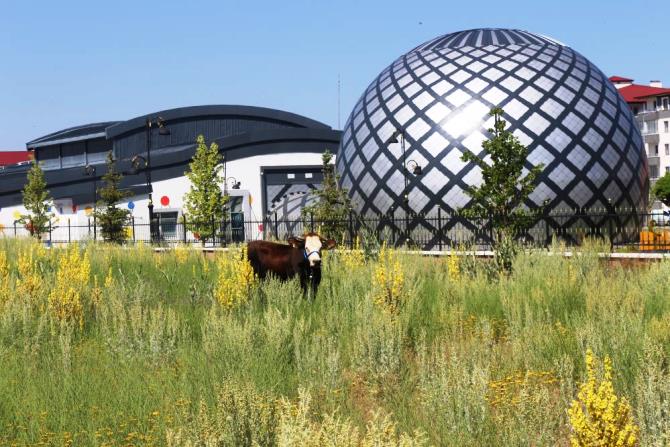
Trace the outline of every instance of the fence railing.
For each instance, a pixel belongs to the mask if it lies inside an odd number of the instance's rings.
[[[179,219],[157,219],[152,225],[146,222],[140,223],[131,220],[124,230],[127,243],[141,242],[168,246],[178,244],[201,244],[207,246],[224,246],[228,244],[260,239],[271,240],[284,240],[293,235],[301,235],[310,231],[331,234],[340,246],[353,247],[357,242],[364,243],[373,239],[394,246],[407,246],[418,249],[439,250],[460,246],[483,250],[490,249],[495,236],[494,219],[469,219],[461,215],[438,211],[430,216],[409,213],[403,216],[399,213],[362,218],[353,214],[336,221],[320,221],[312,217],[299,220],[281,220],[275,215],[263,220],[249,220],[235,219],[222,222],[209,222],[197,224]],[[578,212],[537,215],[528,230],[517,232],[514,236],[519,242],[538,247],[546,247],[556,239],[571,245],[580,245],[585,238],[598,238],[609,241],[613,249],[670,251],[670,217],[656,214],[641,214],[630,211],[613,213],[582,213]],[[60,244],[78,241],[103,240],[100,227],[91,219],[85,224],[72,224],[69,220],[52,226],[41,237],[48,244]],[[29,230],[16,222],[12,227],[4,227],[0,234],[9,237],[30,236]]]

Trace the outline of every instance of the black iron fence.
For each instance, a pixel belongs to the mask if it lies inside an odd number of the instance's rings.
[[[482,250],[490,249],[495,236],[494,219],[469,219],[461,215],[439,211],[429,216],[410,213],[404,215],[399,213],[369,217],[360,217],[352,214],[338,221],[320,221],[312,217],[299,220],[283,220],[274,215],[262,220],[243,220],[240,214],[224,222],[206,222],[197,224],[179,219],[158,219],[151,225],[145,221],[141,223],[132,220],[125,228],[126,242],[131,243],[141,242],[168,246],[178,244],[201,244],[207,246],[224,246],[228,244],[260,239],[271,240],[285,240],[290,236],[312,231],[321,233],[329,232],[341,246],[352,247],[370,240],[383,241],[392,246],[405,246],[426,250],[440,250],[460,246]],[[643,214],[625,210],[614,213],[592,212],[553,213],[533,216],[533,223],[529,228],[514,235],[521,243],[538,247],[545,247],[557,239],[571,245],[579,245],[585,238],[598,238],[608,241],[614,249],[670,251],[670,217],[663,214]],[[84,224],[74,224],[67,220],[53,225],[41,237],[48,244],[59,244],[77,241],[102,240],[101,231],[92,218]],[[2,234],[6,237],[29,236],[29,231],[18,222],[11,227],[3,227]]]

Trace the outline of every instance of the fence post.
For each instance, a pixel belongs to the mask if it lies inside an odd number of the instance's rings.
[[[353,220],[352,212],[350,209],[348,219],[349,226],[350,244],[350,249],[354,249],[354,239]]]
[[[439,251],[442,251],[443,234],[442,233],[442,216],[441,207],[438,207],[438,245]]]
[[[494,235],[493,222],[493,214],[491,213],[489,213],[489,236],[490,246],[492,250],[493,248],[494,244],[493,233]]]
[[[68,244],[71,243],[71,224],[70,219],[69,217],[67,221],[68,223]]]
[[[186,215],[184,215],[182,216],[183,220],[183,224],[182,222],[183,228],[183,243],[186,244],[187,242],[187,219]]]
[[[274,214],[274,231],[276,240],[279,240],[278,231],[278,224],[277,211],[275,211]]]
[[[52,244],[52,224],[50,219],[49,221],[49,244],[50,248]]]
[[[215,222],[213,218],[212,218],[211,222],[212,238],[212,245],[215,246],[216,244],[216,231]]]
[[[397,245],[396,231],[395,212],[395,207],[391,208],[390,220],[392,232],[392,242],[394,247],[398,246]]]
[[[313,214],[314,213],[310,212],[310,231],[313,232],[314,232],[314,219]]]
[[[613,216],[611,212],[612,211],[608,211],[608,226],[609,230],[610,248],[612,252],[614,248],[613,221]]]
[[[16,219],[13,224],[14,230],[14,235],[15,237],[17,236],[17,232]]]

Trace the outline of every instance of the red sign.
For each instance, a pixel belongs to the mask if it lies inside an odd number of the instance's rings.
[[[166,206],[168,206],[170,202],[170,200],[168,196],[162,196],[160,200],[161,205]]]

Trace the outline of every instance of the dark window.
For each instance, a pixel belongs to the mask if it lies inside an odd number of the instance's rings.
[[[177,232],[177,228],[178,212],[174,211],[175,212],[160,212],[156,213],[158,220],[160,235],[162,239],[172,239],[176,238]]]
[[[245,235],[244,221],[243,204],[244,196],[234,196],[230,198],[229,206],[230,212],[230,221],[232,242],[242,242],[245,240],[244,233]]]
[[[63,168],[77,166],[83,166],[86,164],[85,153],[85,144],[82,140],[81,142],[70,143],[61,145],[62,166]]]
[[[91,164],[104,163],[106,159],[107,153],[112,149],[112,145],[111,141],[105,140],[103,139],[89,140],[87,144],[88,158],[88,163]]]
[[[56,169],[60,168],[59,150],[59,146],[58,145],[54,146],[49,146],[36,149],[38,161],[41,163],[41,167],[46,170],[51,169]]]

